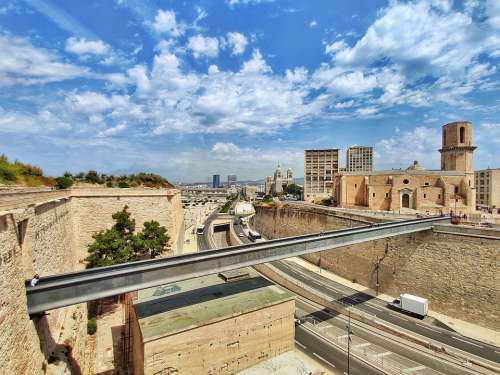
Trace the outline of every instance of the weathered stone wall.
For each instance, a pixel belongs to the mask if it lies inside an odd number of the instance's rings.
[[[152,375],[164,373],[168,373],[168,369],[178,371],[173,373],[194,375],[199,374],[234,374],[267,359],[277,356],[294,348],[294,314],[295,300],[290,300],[217,322],[201,326],[168,336],[146,341],[141,345],[140,330],[136,328],[134,340],[136,353],[134,359],[144,363],[136,363],[134,367],[138,375]],[[133,325],[138,325],[136,320]]]
[[[85,258],[86,249],[93,232],[111,227],[112,221],[111,215],[127,204],[140,229],[144,221],[154,219],[166,226],[171,237],[172,249],[176,249],[182,229],[183,216],[179,191],[143,191],[135,192],[131,189],[116,191],[112,189],[88,189],[92,192],[80,190],[54,197],[33,193],[20,200],[17,208],[0,212],[0,310],[0,373],[35,375],[44,373],[43,367],[49,355],[64,350],[65,346],[70,346],[69,360],[81,375],[92,374],[93,356],[86,351],[87,337],[86,331],[87,311],[85,304],[77,305],[50,311],[49,315],[30,321],[27,311],[24,280],[38,273],[43,276],[73,271],[85,267],[81,260]],[[43,197],[40,203],[35,203],[38,197]]]
[[[253,228],[262,234],[268,239],[279,238],[339,229],[364,225],[368,223],[363,221],[365,219],[353,219],[346,216],[341,216],[320,208],[302,207],[291,205],[273,206],[256,206],[256,214],[253,218],[252,223]]]
[[[308,260],[316,264],[321,260],[321,266],[341,276],[375,289],[377,277],[376,263],[380,261],[380,267],[378,272],[380,292],[396,296],[405,292],[423,296],[429,299],[431,309],[445,314],[493,329],[500,329],[500,308],[498,304],[500,297],[500,240],[481,234],[477,236],[441,233],[430,231],[377,240],[304,256]],[[264,236],[276,238],[308,233],[318,232],[326,218],[321,218],[321,212],[300,214],[285,210],[273,214],[272,209],[258,210],[253,222]],[[282,226],[283,222],[293,221],[293,225]],[[342,222],[336,222],[339,228]],[[319,216],[316,220],[311,215]]]
[[[118,211],[122,210],[125,205],[129,207],[128,211],[132,213],[132,217],[136,222],[136,230],[140,231],[145,221],[155,220],[167,228],[172,251],[170,255],[176,251],[178,246],[182,246],[183,242],[182,237],[183,213],[180,195],[177,190],[166,191],[158,190],[130,189],[79,189],[73,191],[72,198],[74,213],[74,244],[79,260],[83,260],[87,255],[87,246],[92,240],[92,234],[111,227],[114,223],[112,215]]]

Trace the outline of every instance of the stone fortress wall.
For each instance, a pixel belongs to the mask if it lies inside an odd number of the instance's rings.
[[[338,275],[376,290],[377,271],[376,266],[379,261],[379,292],[396,296],[405,292],[429,298],[431,309],[447,315],[500,331],[500,286],[498,282],[500,271],[500,238],[489,235],[487,230],[481,230],[480,234],[458,233],[450,234],[443,225],[444,229],[416,233],[362,243],[304,256],[309,261],[333,272]],[[306,210],[300,214],[300,210],[291,206],[274,207],[258,207],[254,219],[254,228],[269,239],[339,229],[355,225],[333,217],[331,212],[320,208]]]
[[[97,189],[76,189],[56,194],[37,191],[17,197],[11,194],[0,195],[0,207],[9,209],[0,212],[0,285],[2,292],[0,296],[0,368],[7,374],[45,374],[46,360],[52,352],[64,349],[65,344],[72,348],[70,358],[83,374],[91,374],[94,358],[86,353],[87,338],[86,329],[87,314],[86,303],[50,311],[35,323],[28,318],[24,280],[38,273],[42,276],[73,271],[84,268],[83,260],[86,256],[86,248],[91,240],[92,233],[110,227],[112,223],[111,215],[127,205],[136,221],[137,229],[141,229],[143,221],[156,220],[167,227],[173,251],[182,245],[183,215],[180,194],[178,190],[132,189]]]

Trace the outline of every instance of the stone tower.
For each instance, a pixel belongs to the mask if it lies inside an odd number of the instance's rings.
[[[442,128],[442,148],[439,150],[441,154],[441,170],[446,171],[461,171],[473,174],[473,153],[476,147],[472,145],[472,123],[468,122],[455,122],[446,124]]]

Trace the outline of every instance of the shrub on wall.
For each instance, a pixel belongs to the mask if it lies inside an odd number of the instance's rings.
[[[87,323],[87,332],[89,335],[93,335],[97,330],[97,321],[95,317],[94,317],[90,319],[89,319]]]

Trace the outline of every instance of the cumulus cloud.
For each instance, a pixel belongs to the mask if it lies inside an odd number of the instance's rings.
[[[169,34],[174,37],[178,37],[184,33],[185,26],[181,23],[177,23],[175,11],[170,10],[166,10],[158,9],[152,26],[155,31],[160,34],[165,33]]]
[[[230,32],[228,33],[227,34],[227,41],[229,45],[232,49],[232,54],[235,55],[239,55],[243,54],[245,50],[248,43],[248,41],[246,37],[242,34],[237,32]]]
[[[75,65],[64,62],[55,54],[47,50],[35,47],[25,39],[17,37],[5,36],[0,36],[0,85],[27,85],[40,84],[68,80],[80,77],[88,77],[91,75],[88,69]]]
[[[388,168],[398,166],[405,168],[409,166],[414,160],[418,160],[421,165],[428,169],[438,169],[439,165],[440,155],[438,151],[441,145],[441,133],[440,129],[421,126],[409,131],[399,131],[397,128],[393,137],[382,139],[375,144],[377,168]]]
[[[264,73],[271,72],[271,67],[267,64],[262,55],[258,49],[255,49],[252,55],[252,58],[244,63],[241,72],[245,74],[252,73]]]
[[[97,134],[97,137],[102,138],[106,137],[110,137],[118,135],[124,132],[127,128],[126,124],[122,123],[120,123],[115,126],[102,131]]]
[[[219,42],[217,38],[209,37],[205,37],[199,34],[189,38],[187,45],[187,47],[192,53],[195,58],[206,57],[216,57],[219,52]]]
[[[109,53],[111,49],[108,45],[101,40],[88,40],[84,38],[79,38],[71,37],[67,39],[65,49],[67,51],[79,55],[96,55],[101,56]]]
[[[312,20],[309,25],[310,28],[313,28],[317,26],[318,24],[316,20]]]
[[[325,53],[328,54],[335,54],[335,53],[348,47],[346,43],[342,40],[340,40],[325,46]]]

